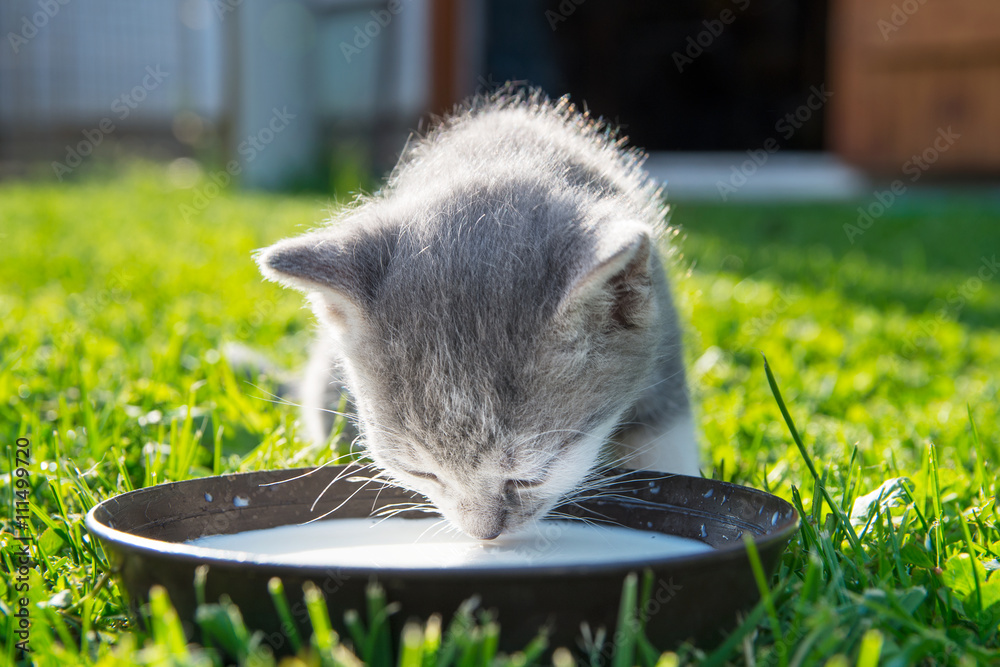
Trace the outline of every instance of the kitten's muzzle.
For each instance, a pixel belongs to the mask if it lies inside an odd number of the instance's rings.
[[[470,536],[480,540],[486,541],[495,539],[501,535],[507,527],[508,511],[504,508],[499,508],[488,514],[476,516],[472,525],[463,525],[462,527]]]

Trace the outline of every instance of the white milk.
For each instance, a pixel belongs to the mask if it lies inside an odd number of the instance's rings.
[[[683,556],[711,551],[712,547],[695,540],[653,532],[568,521],[545,521],[491,541],[480,541],[459,533],[438,518],[402,519],[351,518],[331,520],[223,535],[208,536],[192,540],[186,544],[216,551],[212,556],[237,560],[252,558],[274,563],[322,566],[408,568],[474,568],[504,566],[563,566],[601,563],[610,561],[641,562],[659,558]]]

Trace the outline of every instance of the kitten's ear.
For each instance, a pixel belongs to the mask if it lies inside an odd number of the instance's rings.
[[[652,298],[653,244],[650,230],[644,225],[635,223],[616,226],[616,232],[601,241],[588,267],[572,280],[559,308],[560,313],[580,313],[596,316],[622,328],[633,328],[648,322],[655,312],[655,302]]]
[[[317,316],[323,322],[340,328],[359,323],[363,318],[365,306],[370,297],[376,276],[387,262],[377,260],[372,267],[370,253],[365,251],[368,245],[364,240],[345,238],[330,230],[319,230],[297,237],[283,240],[259,252],[255,258],[264,277],[307,294]]]

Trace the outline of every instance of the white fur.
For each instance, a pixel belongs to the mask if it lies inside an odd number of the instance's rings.
[[[699,476],[699,450],[696,437],[696,428],[689,413],[677,417],[671,424],[659,430],[652,429],[647,427],[632,429],[616,442],[623,458],[625,467],[637,469],[676,473],[693,476]]]

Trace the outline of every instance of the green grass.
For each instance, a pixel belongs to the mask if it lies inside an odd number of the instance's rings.
[[[684,228],[676,291],[690,328],[688,354],[704,429],[706,475],[768,489],[796,503],[805,520],[759,605],[719,649],[679,646],[661,664],[1000,664],[1000,532],[997,527],[997,463],[1000,459],[1000,274],[975,281],[1000,247],[1000,200],[976,194],[912,195],[900,201],[851,245],[842,225],[854,223],[856,205],[734,206],[680,205],[673,216]],[[312,324],[298,297],[259,280],[249,252],[316,223],[330,203],[321,199],[223,193],[185,220],[181,205],[192,205],[192,191],[173,187],[164,170],[137,166],[126,177],[55,185],[0,183],[0,433],[6,453],[0,487],[3,509],[0,656],[13,660],[18,596],[30,598],[32,660],[43,665],[215,664],[217,649],[185,645],[166,597],[153,595],[154,621],[146,632],[136,628],[101,549],[87,538],[81,518],[96,501],[133,488],[220,472],[309,465],[332,455],[303,448],[294,408],[269,404],[235,378],[217,352],[226,340],[265,350],[288,368],[302,363]],[[468,610],[465,616],[406,627],[399,665],[490,664],[497,624]],[[335,638],[314,599],[314,636],[302,637],[299,658],[287,664],[349,664],[379,643],[378,628],[358,627],[358,636]],[[204,606],[197,621],[247,664],[270,664],[274,660],[225,602]],[[30,502],[29,523],[37,538],[26,594],[16,591],[18,548],[12,532],[18,491]],[[653,664],[662,648],[655,637],[630,636],[614,664]],[[21,436],[32,442],[26,478],[15,477],[14,443]],[[590,660],[573,647],[552,657],[561,666]],[[765,354],[788,414],[772,392],[761,352]],[[530,662],[535,644],[508,664]],[[635,582],[623,599],[636,601]]]

